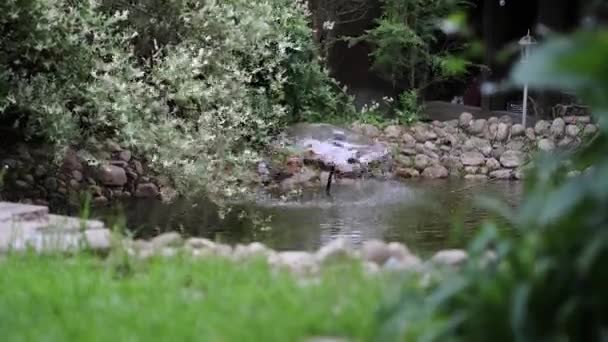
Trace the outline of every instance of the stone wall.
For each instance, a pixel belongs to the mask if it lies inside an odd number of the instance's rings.
[[[68,203],[79,205],[83,193],[90,193],[94,204],[101,205],[113,200],[133,197],[142,198],[166,198],[175,194],[168,180],[154,175],[140,158],[133,156],[132,152],[111,141],[107,141],[90,150],[73,148],[68,149],[56,163],[56,153],[46,146],[33,146],[25,144],[17,144],[5,150],[0,149],[0,167],[5,170],[4,182],[0,196],[3,200],[29,202],[42,205],[55,204],[64,205]]]
[[[389,126],[382,131],[370,125],[354,125],[353,130],[371,136],[390,145],[393,151],[393,169],[395,176],[403,178],[445,178],[451,176],[463,177],[469,179],[519,179],[523,177],[522,169],[536,151],[549,152],[558,149],[572,149],[578,147],[586,137],[592,137],[599,129],[593,124],[588,116],[574,116],[559,118],[552,121],[539,121],[532,127],[525,128],[520,124],[514,124],[509,116],[498,118],[476,119],[469,113],[462,113],[458,120],[416,124],[411,127]]]

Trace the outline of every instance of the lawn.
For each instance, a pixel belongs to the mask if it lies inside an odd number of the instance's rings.
[[[376,313],[387,283],[386,275],[369,277],[358,265],[342,264],[327,268],[317,283],[304,283],[288,273],[274,272],[262,261],[239,263],[218,259],[195,260],[190,257],[157,258],[149,261],[136,261],[123,257],[110,257],[106,259],[88,255],[67,257],[55,256],[9,255],[0,259],[0,332],[3,341],[265,341],[305,341],[311,338],[325,336],[340,337],[350,340],[373,340],[376,333]]]

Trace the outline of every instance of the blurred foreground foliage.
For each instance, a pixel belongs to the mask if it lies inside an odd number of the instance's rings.
[[[540,46],[528,64],[517,65],[510,79],[518,85],[528,81],[534,88],[572,91],[584,102],[592,106],[594,118],[599,122],[600,132],[579,151],[550,156],[540,156],[534,171],[529,174],[525,199],[519,210],[513,213],[497,204],[496,210],[508,219],[517,236],[505,236],[496,225],[487,224],[470,247],[471,258],[463,270],[432,278],[423,286],[406,281],[398,293],[390,296],[378,316],[384,327],[384,338],[389,339],[433,341],[604,341],[608,338],[608,262],[608,141],[608,29],[580,31],[565,37],[555,37]]]

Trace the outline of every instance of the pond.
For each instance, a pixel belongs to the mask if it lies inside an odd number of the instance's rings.
[[[521,182],[511,181],[479,181],[452,179],[435,181],[423,180],[407,182],[362,180],[347,184],[335,184],[330,198],[321,189],[305,191],[295,200],[284,200],[268,194],[260,194],[257,201],[236,205],[234,210],[221,221],[216,206],[204,200],[180,200],[170,204],[149,200],[136,200],[124,202],[118,207],[94,211],[94,215],[111,223],[121,219],[136,236],[149,237],[165,231],[176,230],[190,236],[200,236],[228,243],[240,243],[260,241],[278,250],[313,250],[338,237],[347,238],[356,245],[368,239],[379,239],[402,242],[417,253],[427,254],[441,249],[463,247],[481,222],[494,216],[480,202],[480,196],[491,196],[502,200],[513,207],[517,206],[522,196],[523,187]],[[265,226],[255,225],[252,220],[239,218],[241,212],[257,213],[262,217],[270,217],[270,222]]]

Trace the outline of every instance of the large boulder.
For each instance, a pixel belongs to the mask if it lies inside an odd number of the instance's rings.
[[[556,138],[561,138],[564,134],[566,125],[565,121],[561,118],[556,118],[551,125],[550,130],[552,136]]]
[[[447,178],[449,175],[449,171],[444,167],[440,165],[435,165],[425,168],[422,174],[423,177],[432,179]]]
[[[525,134],[525,129],[523,125],[519,124],[514,124],[511,128],[511,137],[515,137],[524,136]]]
[[[416,169],[420,170],[420,171],[425,169],[426,167],[430,165],[432,161],[431,158],[426,155],[422,154],[418,154],[415,158],[414,163]]]
[[[464,152],[461,157],[461,161],[464,166],[478,166],[484,164],[485,159],[484,155],[479,152],[474,151],[470,151],[468,152]]]
[[[498,124],[496,135],[496,140],[499,141],[505,141],[509,138],[510,128],[509,124],[502,122]]]
[[[550,133],[551,125],[552,124],[547,121],[543,120],[539,120],[535,125],[534,130],[535,134],[541,136],[546,136]]]
[[[460,127],[465,128],[469,127],[469,126],[473,120],[473,116],[472,114],[467,112],[463,112],[459,117],[458,124]]]
[[[433,140],[437,139],[437,135],[432,128],[424,124],[417,124],[412,128],[412,132],[413,136],[417,142],[423,143],[429,140]]]
[[[123,168],[113,165],[103,164],[105,165],[100,165],[97,169],[97,179],[103,184],[107,186],[124,186],[127,182],[127,176],[125,171]]]
[[[524,153],[520,151],[508,150],[501,156],[500,161],[503,166],[507,168],[515,168],[520,166],[524,163],[525,159]]]
[[[490,156],[493,149],[491,144],[489,140],[476,137],[471,137],[470,139],[466,140],[463,146],[463,151],[476,151],[481,152],[485,156]]]
[[[567,126],[566,127],[566,135],[573,138],[578,137],[578,136],[580,132],[580,128],[576,125],[569,125]]]
[[[401,127],[397,125],[388,125],[384,130],[384,136],[389,139],[399,139],[402,135],[403,132]]]
[[[487,120],[485,119],[477,119],[472,122],[469,128],[469,133],[473,135],[479,135],[483,134],[486,129],[487,125]]]

